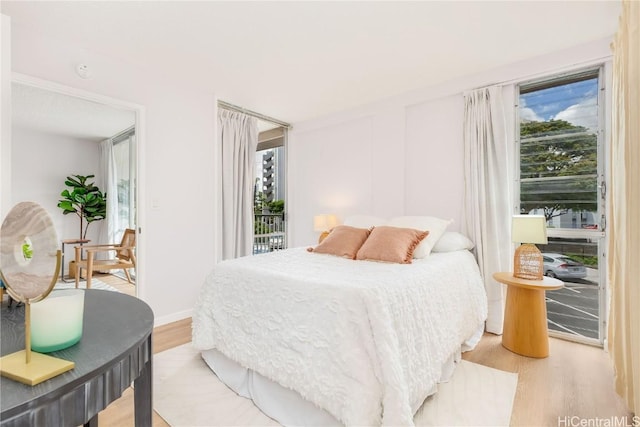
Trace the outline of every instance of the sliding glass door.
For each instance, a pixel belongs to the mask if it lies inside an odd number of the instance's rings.
[[[132,129],[115,138],[114,137],[113,149],[116,169],[117,183],[118,219],[117,223],[118,228],[115,232],[115,241],[120,240],[126,228],[136,229],[136,162],[135,155],[136,151],[135,142],[135,135]]]
[[[521,214],[543,214],[547,220],[549,241],[547,245],[538,245],[543,254],[545,275],[562,280],[566,285],[563,289],[547,292],[548,327],[551,332],[580,341],[602,343],[604,336],[605,265],[604,258],[606,225],[605,210],[606,186],[604,166],[603,118],[604,114],[604,85],[601,66],[524,84],[519,86],[518,114],[519,118],[519,209]]]
[[[253,255],[287,248],[286,225],[286,144],[287,129],[283,126],[259,132],[259,140],[255,157],[256,175],[254,189],[254,232]]]

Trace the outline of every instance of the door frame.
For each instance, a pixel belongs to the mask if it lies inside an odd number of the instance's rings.
[[[515,158],[514,214],[520,214],[520,145],[519,86],[534,81],[550,78],[558,78],[564,75],[570,75],[591,69],[598,69],[598,111],[599,131],[597,135],[598,162],[597,169],[598,196],[597,203],[600,228],[596,231],[565,229],[547,229],[548,237],[567,238],[586,238],[598,240],[598,273],[599,277],[598,290],[599,317],[598,322],[599,339],[593,339],[554,330],[549,330],[549,336],[565,339],[584,344],[606,348],[608,340],[608,324],[609,308],[606,252],[608,247],[609,234],[606,226],[610,200],[606,187],[610,181],[609,156],[611,96],[612,73],[611,68],[611,60],[607,58],[592,61],[555,72],[549,72],[535,78],[523,80],[515,83],[514,98],[515,111],[514,134],[516,146],[513,154]]]
[[[145,107],[139,104],[129,102],[47,80],[20,73],[13,72],[11,82],[29,86],[97,103],[114,108],[128,110],[135,113],[135,130],[136,140],[135,144],[136,164],[136,211],[137,215],[136,228],[136,262],[136,297],[146,301],[145,275],[146,257],[146,240],[142,232],[146,221],[146,198],[145,179],[140,179],[146,175],[146,166],[144,153],[146,144],[145,125],[145,118],[146,114]],[[6,185],[3,178],[3,187],[12,185],[11,180]]]

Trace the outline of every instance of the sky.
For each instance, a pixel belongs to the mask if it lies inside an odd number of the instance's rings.
[[[520,95],[520,120],[544,121],[555,120],[565,120],[577,126],[583,126],[594,131],[598,126],[597,102],[598,98],[598,83],[597,78],[553,87]]]

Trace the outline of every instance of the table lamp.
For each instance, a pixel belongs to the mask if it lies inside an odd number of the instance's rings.
[[[544,271],[543,264],[543,258],[541,253],[535,244],[547,244],[546,218],[542,215],[514,215],[512,219],[512,241],[521,244],[516,250],[514,254],[514,263],[513,274],[515,277],[532,280],[542,280]]]
[[[321,233],[319,239],[319,244],[327,237],[329,233],[332,228],[338,225],[338,221],[336,215],[330,214],[322,214],[314,216],[314,231]]]

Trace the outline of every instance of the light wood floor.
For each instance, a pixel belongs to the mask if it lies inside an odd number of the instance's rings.
[[[501,346],[501,337],[486,333],[474,351],[463,354],[463,359],[476,363],[506,371],[518,373],[518,383],[511,420],[511,426],[566,426],[573,425],[568,421],[559,424],[559,420],[570,419],[575,416],[585,419],[620,417],[626,416],[630,424],[631,414],[622,400],[614,391],[614,372],[609,356],[603,349],[550,337],[550,357],[542,359],[527,358],[513,353]]]
[[[103,282],[118,289],[121,292],[132,296],[136,296],[136,290],[135,285],[130,284],[128,281],[112,274],[94,273],[93,278],[98,279]]]
[[[559,424],[559,420],[575,416],[585,419],[624,417],[631,421],[631,414],[614,390],[613,369],[607,353],[601,348],[574,343],[550,337],[550,357],[543,359],[527,358],[510,352],[501,346],[501,337],[486,333],[476,349],[463,355],[465,360],[506,371],[519,373],[518,383],[511,420],[512,426],[547,426],[570,425],[568,421]],[[191,341],[191,319],[181,321],[155,328],[153,342],[155,354]],[[134,426],[133,393],[130,388],[120,398],[99,414],[99,425],[118,427]],[[117,278],[103,277],[99,279],[113,286],[131,291],[127,282]],[[154,412],[153,427],[161,427],[169,425]]]

